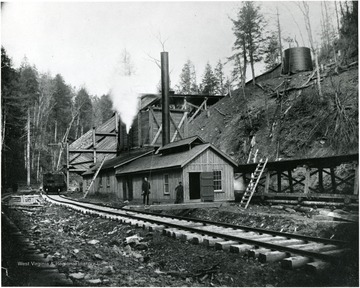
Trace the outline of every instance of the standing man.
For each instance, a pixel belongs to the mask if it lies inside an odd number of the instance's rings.
[[[178,186],[175,188],[176,196],[175,204],[183,203],[184,194],[183,189],[182,182],[180,181]]]
[[[148,182],[146,177],[144,177],[142,184],[142,188],[143,202],[144,206],[145,204],[145,199],[148,206],[149,205],[149,201],[150,187],[150,183]]]

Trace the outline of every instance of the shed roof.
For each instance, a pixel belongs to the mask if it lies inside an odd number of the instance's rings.
[[[210,144],[201,144],[196,146],[189,150],[165,155],[155,154],[143,157],[136,160],[127,165],[120,167],[115,171],[117,175],[132,173],[139,173],[157,170],[173,168],[182,168],[191,161],[197,156],[207,149],[211,149],[222,157],[233,166],[236,166],[236,164],[232,159],[222,152]]]
[[[130,162],[141,157],[151,153],[155,150],[151,147],[146,147],[146,148],[130,150],[131,151],[125,151],[120,154],[120,155],[114,158],[105,161],[102,167],[101,166],[101,171],[108,169],[115,168]],[[86,171],[86,172],[82,174],[83,176],[90,175],[94,174],[95,172],[98,168],[101,163],[102,162],[98,162],[98,163]]]

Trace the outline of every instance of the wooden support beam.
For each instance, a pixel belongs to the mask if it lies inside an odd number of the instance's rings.
[[[154,138],[151,143],[151,145],[154,145],[159,137],[162,130],[162,125],[161,125],[158,130]]]
[[[277,171],[277,180],[278,192],[281,193],[281,171]]]
[[[117,135],[117,133],[112,133],[108,132],[110,133],[104,132],[96,132],[95,135],[98,136],[111,136],[116,137]]]
[[[191,117],[189,120],[189,123],[193,120],[202,108],[206,103],[207,99],[206,98],[203,102]]]
[[[187,117],[187,112],[184,112],[184,114],[181,120],[180,121],[178,126],[175,132],[174,133],[173,138],[172,136],[171,142],[175,141],[178,131],[179,131],[179,133],[182,139],[183,138],[184,138],[180,133],[179,129],[181,128],[184,122]],[[176,124],[173,121],[174,125]]]
[[[334,169],[332,166],[330,169],[331,176],[332,190],[332,191],[335,195],[336,193],[336,182]]]
[[[292,179],[293,181],[292,175],[292,171],[290,170],[288,170],[288,181],[290,190],[290,194],[291,193],[295,192],[293,190],[293,184]]]
[[[171,112],[169,116],[171,122],[175,128],[175,133],[174,131],[175,137],[176,139],[176,134],[175,134],[176,132],[179,133],[181,140],[183,137],[181,131],[180,131],[171,115]]]
[[[339,177],[334,174],[335,179],[339,181],[340,182],[336,183],[336,186],[338,186],[344,183],[345,183],[351,186],[354,184],[349,181],[352,180],[353,177],[354,179],[354,175],[350,175],[350,176],[344,179],[343,179]],[[325,170],[323,170],[323,172],[331,176],[331,173],[330,173]]]
[[[159,129],[161,126],[161,125],[157,120],[153,111],[153,108],[152,108],[149,110],[151,114],[153,117],[153,119]]]
[[[318,171],[318,180],[320,193],[323,193],[324,192],[323,179],[323,168],[319,168]]]

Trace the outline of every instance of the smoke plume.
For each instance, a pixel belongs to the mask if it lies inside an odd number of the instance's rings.
[[[131,127],[133,121],[136,115],[138,110],[139,98],[142,94],[149,93],[154,93],[155,91],[154,85],[146,85],[147,81],[149,80],[147,76],[137,75],[134,74],[129,76],[117,76],[113,83],[112,88],[110,92],[110,97],[112,101],[114,110],[119,113],[122,121],[126,125],[127,133],[128,133]]]

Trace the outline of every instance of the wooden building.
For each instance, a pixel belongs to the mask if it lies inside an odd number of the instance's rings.
[[[121,120],[117,113],[114,113],[113,117],[97,127],[93,127],[93,129],[86,132],[68,146],[67,153],[67,171],[77,173],[81,175],[89,169],[95,163],[101,162],[101,160],[105,157],[109,159],[116,157],[121,151],[126,149],[128,145],[127,139],[126,126]]]
[[[124,151],[122,151],[119,156],[113,158],[105,161],[102,166],[98,174],[90,188],[89,195],[98,193],[102,194],[115,193],[120,198],[126,200],[133,200],[132,190],[125,187],[121,190],[121,195],[115,191],[118,191],[118,183],[116,179],[115,174],[116,167],[129,163],[139,158],[153,153],[154,149],[150,147],[146,148]],[[94,175],[101,165],[101,161],[100,161],[90,167],[86,172],[82,174],[83,180],[83,186],[85,191],[89,187]],[[130,187],[132,185],[127,185]]]
[[[160,147],[162,144],[162,118],[161,95],[155,94],[144,94],[139,101],[139,111],[134,120],[130,131],[131,147],[141,147],[149,145]],[[170,93],[169,97],[170,123],[170,142],[180,140],[188,137],[188,124],[200,113],[207,110],[208,107],[216,103],[224,97],[219,95],[186,95]]]
[[[209,143],[205,143],[200,137],[195,136],[168,144],[156,151],[151,146],[122,152],[120,156],[104,162],[91,188],[89,193],[111,193],[123,200],[130,200],[142,201],[141,188],[143,178],[147,177],[151,186],[150,202],[175,203],[175,187],[182,181],[184,188],[184,202],[219,201],[234,200],[234,170],[236,163],[228,156]],[[84,184],[86,188],[90,185],[92,179],[100,164],[98,163],[83,174]]]
[[[198,136],[194,136],[167,144],[158,150],[156,154],[148,155],[137,159],[127,164],[117,166],[115,172],[117,183],[117,188],[115,192],[120,198],[126,194],[123,189],[132,191],[134,199],[142,200],[141,190],[142,178],[147,177],[151,186],[150,202],[170,203],[174,203],[175,199],[175,189],[181,180],[184,187],[184,202],[219,201],[223,201],[234,200],[234,170],[236,163],[227,155],[209,143],[205,143]]]

